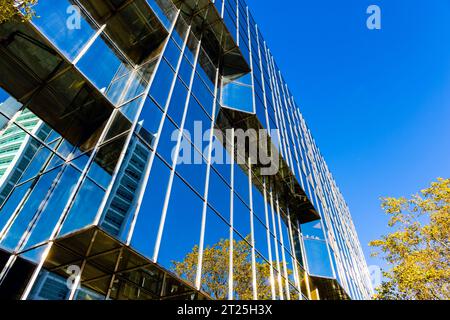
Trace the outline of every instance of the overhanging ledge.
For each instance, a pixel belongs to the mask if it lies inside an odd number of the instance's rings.
[[[279,167],[277,173],[271,176],[266,176],[267,180],[283,197],[283,201],[280,202],[280,207],[286,212],[288,207],[291,214],[295,215],[301,224],[319,220],[320,216],[312,202],[307,196],[294,174],[280,153],[276,158],[279,159]],[[236,110],[222,107],[218,113],[216,122],[217,128],[225,134],[226,130],[233,128],[236,130],[241,129],[247,132],[252,129],[257,131],[265,129],[260,122],[255,114],[243,112]],[[253,182],[258,189],[263,193],[262,178],[261,170],[267,166],[258,163],[252,165],[252,170],[256,178]],[[249,155],[249,149],[247,144],[245,150],[234,150],[235,156],[241,159],[248,159]],[[260,145],[259,136],[249,136],[248,144]],[[272,138],[268,137],[267,145],[273,144]],[[247,173],[247,169],[241,166],[243,171]],[[275,147],[273,151],[280,152]],[[226,142],[222,141],[226,149]]]
[[[202,46],[206,53],[216,66],[220,65],[221,74],[231,79],[243,76],[251,71],[248,63],[244,57],[233,36],[229,31],[214,4],[209,0],[174,0],[173,3],[179,9],[184,20],[191,25],[191,30],[197,38],[202,39]],[[163,2],[168,0],[156,0],[156,2]]]

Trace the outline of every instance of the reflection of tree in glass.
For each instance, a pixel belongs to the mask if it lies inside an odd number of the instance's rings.
[[[211,246],[205,247],[203,254],[202,275],[202,290],[210,295],[213,299],[224,300],[228,298],[229,257],[230,241],[222,239],[217,243]],[[233,260],[234,298],[240,300],[249,300],[253,299],[252,267],[252,251],[249,242],[249,236],[245,240],[237,241],[233,239]],[[191,252],[186,255],[183,261],[179,262],[173,261],[173,271],[181,277],[192,283],[195,282],[198,260],[198,246],[195,246]],[[270,281],[270,265],[262,262],[256,262],[257,283],[258,299],[265,300],[272,299]]]

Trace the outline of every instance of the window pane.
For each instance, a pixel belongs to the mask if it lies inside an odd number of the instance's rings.
[[[101,226],[112,235],[118,236],[125,241],[128,233],[131,222],[138,204],[138,199],[144,183],[145,174],[150,161],[151,153],[148,147],[144,144],[135,136],[132,139],[123,163],[118,173],[102,219]]]
[[[15,249],[19,241],[29,227],[43,201],[45,200],[54,180],[58,174],[58,170],[54,170],[40,177],[38,182],[33,191],[26,201],[19,214],[15,219],[6,236],[1,240],[1,246],[10,249]]]
[[[165,224],[158,260],[160,264],[177,274],[190,283],[194,285],[197,270],[198,260],[198,245],[200,237],[200,232],[202,220],[203,202],[181,179],[175,177]]]
[[[155,157],[148,184],[145,191],[140,209],[135,226],[134,232],[132,238],[131,245],[142,254],[148,258],[153,258],[155,242],[158,229],[160,224],[161,216],[169,179],[170,171],[168,167],[157,157]]]
[[[95,33],[90,24],[82,17],[80,20],[81,24],[78,26],[70,24],[71,19],[76,19],[76,14],[73,10],[71,15],[68,14],[68,9],[72,4],[66,0],[59,0],[57,1],[39,1],[33,8],[39,18],[33,19],[33,23],[54,43],[58,46],[61,51],[71,60],[73,60],[81,50],[87,42]]]
[[[116,55],[100,36],[89,49],[78,63],[77,66],[96,86],[100,91],[106,92],[112,80],[122,63]],[[97,58],[101,56],[101,59]]]
[[[43,241],[48,240],[67,203],[75,185],[80,175],[78,171],[71,167],[67,166],[64,173],[60,179],[56,188],[52,194],[51,198],[48,200],[47,205],[41,214],[40,218],[33,230],[31,235],[24,248],[28,248]]]
[[[205,240],[202,265],[202,281],[201,286],[202,290],[209,294],[213,299],[222,300],[228,299],[229,258],[230,249],[229,232],[229,226],[211,210],[208,210],[206,219]]]
[[[77,194],[73,205],[69,212],[60,234],[60,236],[67,234],[73,231],[81,229],[88,226],[93,223],[105,193],[106,192],[89,179],[85,179],[78,193]]]

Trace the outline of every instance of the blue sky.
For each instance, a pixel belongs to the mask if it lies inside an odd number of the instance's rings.
[[[320,0],[313,1],[297,0],[272,1],[268,0],[247,0],[267,42],[289,86],[301,108],[303,114],[350,208],[369,264],[383,265],[381,261],[369,257],[368,242],[387,232],[387,220],[380,208],[379,196],[407,196],[427,186],[438,177],[450,177],[450,2],[446,0],[419,1],[393,0],[350,0],[342,1]],[[381,7],[382,13],[382,31],[371,31],[366,28],[366,8],[373,3]]]

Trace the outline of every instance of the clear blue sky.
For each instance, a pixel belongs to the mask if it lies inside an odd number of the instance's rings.
[[[343,1],[321,0],[312,1],[300,0],[247,0],[267,42],[289,86],[301,108],[303,114],[351,210],[357,230],[369,264],[383,264],[376,259],[368,257],[370,250],[367,243],[385,233],[387,220],[380,208],[379,196],[407,196],[427,186],[438,177],[450,177],[450,0],[413,1],[399,0],[349,0]],[[382,12],[382,31],[371,31],[366,28],[366,8],[372,4],[380,5]]]

